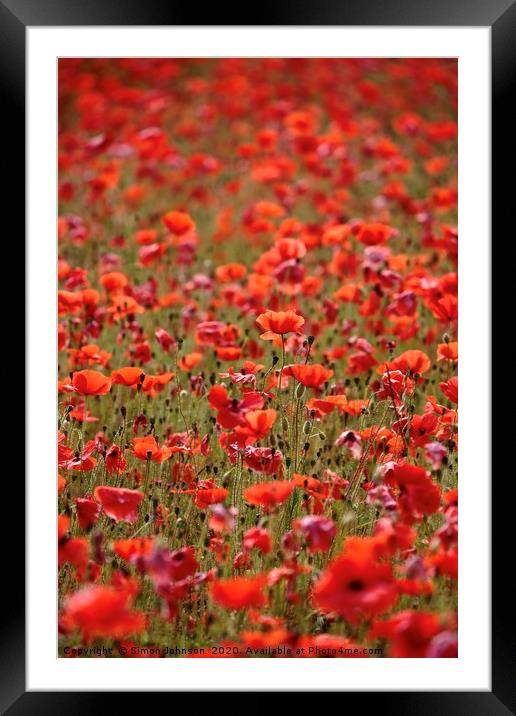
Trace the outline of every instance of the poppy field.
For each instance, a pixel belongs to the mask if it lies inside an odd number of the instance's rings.
[[[59,657],[307,658],[457,657],[458,484],[457,61],[452,59],[130,59],[64,59],[59,61],[58,212],[58,535]]]

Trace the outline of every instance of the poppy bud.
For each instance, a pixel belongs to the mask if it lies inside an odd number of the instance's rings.
[[[299,383],[298,384],[296,388],[295,395],[297,399],[301,399],[303,396],[305,392],[305,387],[303,384]]]
[[[103,547],[103,534],[100,532],[95,532],[92,536],[93,549],[94,553],[94,557],[95,561],[99,564],[105,564],[105,555]]]
[[[287,432],[289,426],[288,421],[286,417],[283,417],[282,420],[282,428],[284,432]]]
[[[314,343],[315,337],[313,335],[309,335],[307,341],[308,339],[308,343],[310,346]]]
[[[312,425],[311,421],[308,421],[307,419],[303,425],[302,431],[304,435],[309,435],[311,431]]]
[[[272,359],[272,365],[274,366],[278,363],[279,359],[280,358],[276,355],[274,355]]]

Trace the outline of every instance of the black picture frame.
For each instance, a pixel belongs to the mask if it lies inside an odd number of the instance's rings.
[[[200,25],[195,21],[202,15],[203,25],[464,26],[491,27],[492,53],[492,235],[499,237],[492,247],[493,268],[497,265],[497,278],[492,287],[492,330],[504,320],[505,290],[514,280],[511,262],[507,260],[501,232],[511,230],[514,179],[506,179],[504,168],[513,166],[514,146],[514,121],[509,110],[512,76],[516,71],[516,4],[512,0],[299,0],[295,3],[273,4],[265,0],[248,8],[248,17],[235,24],[231,6],[213,5],[206,7],[166,0],[0,0],[0,80],[4,173],[9,185],[4,196],[21,246],[25,212],[25,47],[27,26],[158,25]],[[346,706],[352,697],[360,698],[360,708],[395,711],[399,714],[487,714],[494,716],[515,712],[514,643],[507,619],[513,608],[513,598],[506,579],[511,560],[510,516],[507,512],[507,486],[492,486],[492,546],[493,568],[492,613],[492,691],[346,693]],[[20,506],[11,527],[4,526],[4,544],[1,574],[10,576],[5,582],[0,649],[0,709],[9,715],[84,713],[103,708],[120,708],[121,693],[69,692],[25,692],[25,590],[24,539],[20,522],[25,498],[24,482],[19,477],[9,481],[10,499]],[[503,466],[504,452],[513,440],[508,428],[502,420],[493,432],[493,473],[500,481],[508,468]],[[492,416],[497,415],[502,400],[506,399],[508,375],[499,377],[499,391],[493,390]],[[131,692],[129,697],[133,706],[150,695]],[[493,365],[503,372],[504,363]],[[5,538],[15,530],[16,538]]]

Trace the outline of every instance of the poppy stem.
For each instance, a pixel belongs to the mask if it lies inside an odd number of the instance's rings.
[[[282,347],[282,351],[281,364],[279,372],[277,389],[278,391],[278,398],[280,406],[281,425],[283,430],[283,420],[284,414],[283,397],[281,392],[282,388],[282,380],[283,372],[285,364],[285,339],[283,334],[281,335]]]
[[[386,418],[389,405],[388,401],[386,401],[386,406],[377,429],[375,433],[371,435],[360,457],[359,463],[350,481],[348,491],[350,496],[352,502],[355,498],[360,480],[360,475],[367,459],[368,452],[376,437],[382,428]]]

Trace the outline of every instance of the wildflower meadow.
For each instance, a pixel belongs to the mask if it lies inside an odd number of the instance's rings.
[[[457,657],[458,466],[457,61],[453,59],[76,59],[59,60],[58,365],[58,532],[59,656],[92,658]]]

